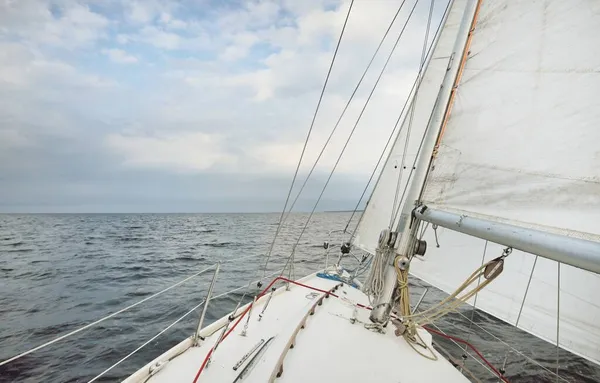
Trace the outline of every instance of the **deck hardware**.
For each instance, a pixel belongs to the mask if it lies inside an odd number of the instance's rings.
[[[259,348],[265,341],[266,340],[262,339],[245,354],[242,357],[233,367],[233,370],[236,371],[255,351],[259,349]]]

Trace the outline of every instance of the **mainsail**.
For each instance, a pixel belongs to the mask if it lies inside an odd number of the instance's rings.
[[[429,208],[574,238],[600,242],[600,128],[600,50],[595,49],[600,31],[600,3],[587,1],[479,0],[473,17],[475,21],[467,57],[461,70],[454,96],[447,106],[448,116],[440,125],[429,129],[440,129],[440,138],[420,201]],[[600,276],[587,271],[515,250],[506,260],[503,273],[477,296],[476,307],[594,362],[600,362]],[[430,246],[424,258],[412,260],[411,273],[447,292],[453,292],[470,273],[484,262],[499,256],[504,246],[442,228],[436,232],[441,248],[433,246],[436,240],[430,227],[425,236]],[[381,182],[389,175],[404,147],[397,141],[365,212],[355,244],[370,252],[375,246],[364,239],[367,233],[376,241],[378,232],[390,224],[376,215],[389,215],[396,186],[393,182]],[[415,113],[414,129],[426,129],[427,118],[415,119],[422,113]],[[418,94],[417,106],[429,99]],[[435,51],[443,49],[441,38]],[[410,143],[412,153],[418,149]],[[400,201],[412,205],[416,201]]]

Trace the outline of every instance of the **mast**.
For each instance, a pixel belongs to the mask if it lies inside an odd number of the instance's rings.
[[[452,54],[453,59],[461,56],[460,60],[452,59],[439,91],[417,162],[412,182],[409,186],[407,194],[396,229],[397,235],[392,236],[394,241],[385,245],[393,247],[397,246],[397,253],[410,259],[414,253],[412,248],[416,235],[417,225],[411,225],[411,215],[424,184],[433,152],[448,106],[457,76],[466,59],[467,55],[465,48],[472,32],[473,23],[480,0],[466,0],[467,2]],[[385,272],[383,293],[375,300],[370,318],[374,323],[384,323],[388,320],[391,307],[391,302],[397,283],[397,275],[393,264],[395,257],[389,257]],[[451,7],[455,6],[456,1]]]

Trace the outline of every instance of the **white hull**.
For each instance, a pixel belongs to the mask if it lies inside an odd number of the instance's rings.
[[[429,360],[415,351],[403,338],[394,334],[395,327],[390,323],[383,334],[365,328],[370,312],[367,308],[358,308],[355,304],[368,305],[368,297],[359,290],[336,281],[321,278],[313,274],[297,281],[308,286],[329,291],[340,285],[333,293],[339,298],[304,287],[291,284],[289,291],[282,287],[275,291],[260,321],[259,316],[269,298],[268,294],[259,299],[252,308],[246,336],[241,336],[247,319],[246,315],[230,334],[221,343],[212,356],[212,362],[201,373],[197,382],[327,382],[341,381],[350,382],[370,382],[376,377],[378,382],[469,382],[466,378],[436,351],[437,360]],[[192,382],[211,348],[215,345],[229,321],[226,316],[204,328],[200,334],[206,339],[194,347],[192,338],[188,338],[139,370],[123,382],[130,383]],[[236,371],[232,368],[262,339],[266,340],[274,337],[254,361],[251,368],[242,379],[235,380],[256,353],[251,355]],[[421,328],[418,332],[431,349],[431,335]],[[243,313],[247,305],[238,310],[237,314]],[[231,323],[229,328],[236,323],[237,319]],[[351,323],[353,316],[357,321]]]

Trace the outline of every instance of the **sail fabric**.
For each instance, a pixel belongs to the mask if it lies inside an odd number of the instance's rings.
[[[600,53],[597,40],[600,35],[600,3],[586,0],[563,1],[497,0],[482,2],[463,75],[457,89],[457,95],[423,194],[422,203],[439,209],[595,241],[600,241]]]
[[[503,273],[478,293],[476,304],[477,308],[556,345],[558,305],[558,263],[541,257],[514,250],[505,260]],[[596,363],[600,362],[600,276],[562,263],[560,269],[560,314],[558,323],[560,347]],[[504,247],[484,240],[443,228],[437,229],[440,248],[435,247],[434,231],[430,227],[423,238],[430,244],[424,257],[412,259],[410,273],[450,294],[468,278],[481,265],[485,249],[485,262],[500,256]],[[535,262],[535,266],[529,288],[527,286]],[[472,306],[475,302],[473,297],[469,302]],[[523,308],[519,319],[521,304]]]
[[[427,126],[445,75],[448,69],[457,37],[468,0],[455,0],[450,7],[436,44],[432,52],[430,60],[423,74],[423,78],[416,94],[413,98],[414,112],[405,113],[404,119],[401,123],[398,134],[380,174],[378,180],[361,218],[353,240],[354,245],[364,250],[374,254],[381,231],[387,228],[395,229],[398,219],[393,217],[398,209],[403,203],[401,196],[409,178],[409,174],[425,130]],[[412,114],[412,125],[406,116]],[[408,146],[406,144],[408,135]]]
[[[600,35],[600,2],[584,0],[496,0],[482,2],[473,34],[470,51],[448,121],[422,195],[422,203],[436,209],[600,242],[600,51],[597,40]],[[536,265],[518,325],[523,329],[555,344],[557,335],[557,284],[558,263],[515,250],[506,260],[503,274],[478,295],[477,307],[514,325],[517,319],[534,261]],[[600,276],[563,264],[560,268],[560,302],[559,341],[561,347],[600,364]],[[412,262],[411,270],[414,275],[447,292],[452,292],[480,265],[485,241],[446,229],[438,229],[441,248],[430,246],[435,241],[431,229],[426,236],[430,245],[425,257]],[[488,244],[485,261],[501,255],[501,245]]]

